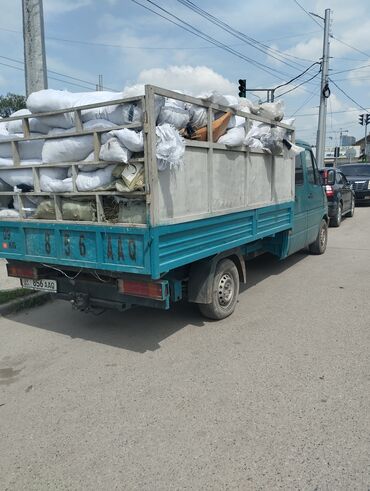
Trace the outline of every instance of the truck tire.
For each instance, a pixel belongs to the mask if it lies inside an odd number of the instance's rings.
[[[226,318],[234,312],[239,292],[239,276],[237,268],[233,261],[229,259],[224,259],[217,264],[213,279],[212,303],[206,304],[197,304],[202,315],[210,319],[219,320]]]
[[[327,245],[328,231],[328,225],[325,219],[322,219],[317,237],[315,241],[311,244],[309,245],[309,249],[310,253],[316,255],[320,255],[324,253],[326,249]]]
[[[339,227],[341,223],[342,219],[342,214],[343,208],[342,203],[339,202],[337,207],[337,211],[336,216],[330,219],[330,225],[334,227]]]

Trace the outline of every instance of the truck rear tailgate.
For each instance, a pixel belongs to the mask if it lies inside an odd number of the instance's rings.
[[[149,233],[147,227],[126,227],[116,226],[72,224],[52,222],[0,221],[1,256],[6,258],[76,267],[92,268],[96,269],[150,275],[150,248]]]

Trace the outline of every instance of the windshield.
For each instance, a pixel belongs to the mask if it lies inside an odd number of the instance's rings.
[[[370,166],[366,165],[351,165],[347,166],[341,166],[340,169],[346,176],[363,176],[370,177]]]

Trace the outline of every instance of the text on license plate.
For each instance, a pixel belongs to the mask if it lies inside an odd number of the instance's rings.
[[[25,279],[21,279],[21,283],[24,288],[43,291],[57,292],[57,283],[55,280],[39,279],[41,280]]]

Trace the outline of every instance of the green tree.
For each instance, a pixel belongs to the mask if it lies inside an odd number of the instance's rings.
[[[20,109],[26,108],[26,98],[25,96],[12,93],[8,93],[5,95],[0,95],[0,117],[9,117],[11,113],[12,113]]]

